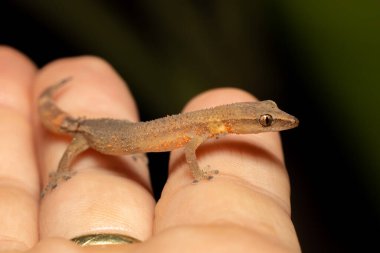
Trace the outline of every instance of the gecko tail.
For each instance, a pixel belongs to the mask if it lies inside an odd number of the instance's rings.
[[[38,100],[38,109],[40,118],[44,126],[54,133],[68,133],[72,129],[75,131],[77,128],[78,120],[77,120],[57,106],[53,99],[54,94],[64,85],[72,79],[72,77],[68,77],[63,79],[59,82],[49,87],[43,91]]]

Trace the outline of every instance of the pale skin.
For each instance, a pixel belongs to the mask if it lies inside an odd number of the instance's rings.
[[[269,133],[229,136],[203,144],[197,151],[198,159],[201,167],[217,168],[220,173],[212,180],[203,180],[194,186],[182,149],[177,149],[170,154],[169,177],[158,203],[153,200],[146,164],[139,159],[135,160],[127,156],[105,156],[97,152],[87,151],[75,159],[72,169],[78,172],[72,179],[60,185],[40,201],[41,186],[48,183],[48,176],[55,168],[71,139],[46,131],[37,118],[37,99],[42,91],[68,74],[75,77],[57,99],[57,104],[76,117],[85,115],[92,118],[110,117],[138,121],[137,112],[132,96],[125,88],[125,84],[110,66],[102,60],[94,57],[81,57],[62,59],[49,64],[39,71],[28,58],[13,49],[0,47],[1,140],[0,151],[3,157],[0,161],[1,199],[0,213],[2,228],[0,236],[0,249],[11,251],[17,249],[33,252],[105,252],[100,248],[82,249],[68,240],[73,237],[96,232],[119,232],[141,239],[143,243],[110,247],[106,252],[133,252],[138,249],[142,252],[179,252],[219,252],[223,249],[232,252],[300,252],[298,240],[290,218],[289,182],[283,160],[281,145],[278,133]],[[206,92],[192,99],[184,110],[192,111],[228,103],[254,101],[253,97],[244,91],[233,89],[218,89]]]

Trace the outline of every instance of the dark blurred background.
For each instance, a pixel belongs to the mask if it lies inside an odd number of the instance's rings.
[[[327,1],[209,0],[168,0],[102,1],[98,0],[56,1],[6,1],[0,2],[0,43],[15,47],[29,56],[40,66],[61,57],[91,54],[102,57],[111,63],[129,84],[139,106],[142,120],[147,120],[178,112],[189,99],[198,93],[214,87],[233,86],[248,90],[261,99],[273,99],[286,111],[298,117],[301,123],[299,128],[282,133],[283,144],[292,187],[293,220],[304,252],[364,252],[372,246],[378,244],[380,208],[380,133],[380,52],[380,1]],[[167,175],[166,168],[168,154],[150,154],[152,177],[157,199]]]

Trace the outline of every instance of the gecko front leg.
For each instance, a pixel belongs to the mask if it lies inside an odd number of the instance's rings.
[[[196,156],[196,150],[207,138],[208,137],[198,136],[193,138],[186,144],[185,149],[185,154],[186,160],[190,168],[192,175],[194,179],[193,183],[196,183],[204,179],[208,179],[208,180],[212,179],[214,174],[218,174],[220,172],[217,170],[209,170],[201,169],[199,166]]]
[[[87,141],[83,136],[84,135],[77,133],[73,138],[70,144],[65,151],[59,163],[57,171],[53,172],[49,175],[49,181],[47,185],[41,193],[41,197],[44,197],[47,193],[56,188],[60,181],[66,181],[72,177],[76,173],[70,170],[70,165],[73,160],[81,153],[89,148]]]

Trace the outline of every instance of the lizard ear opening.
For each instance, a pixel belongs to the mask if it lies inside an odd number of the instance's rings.
[[[273,117],[269,114],[265,114],[261,115],[259,119],[259,123],[264,127],[268,127],[272,125],[273,121]]]

